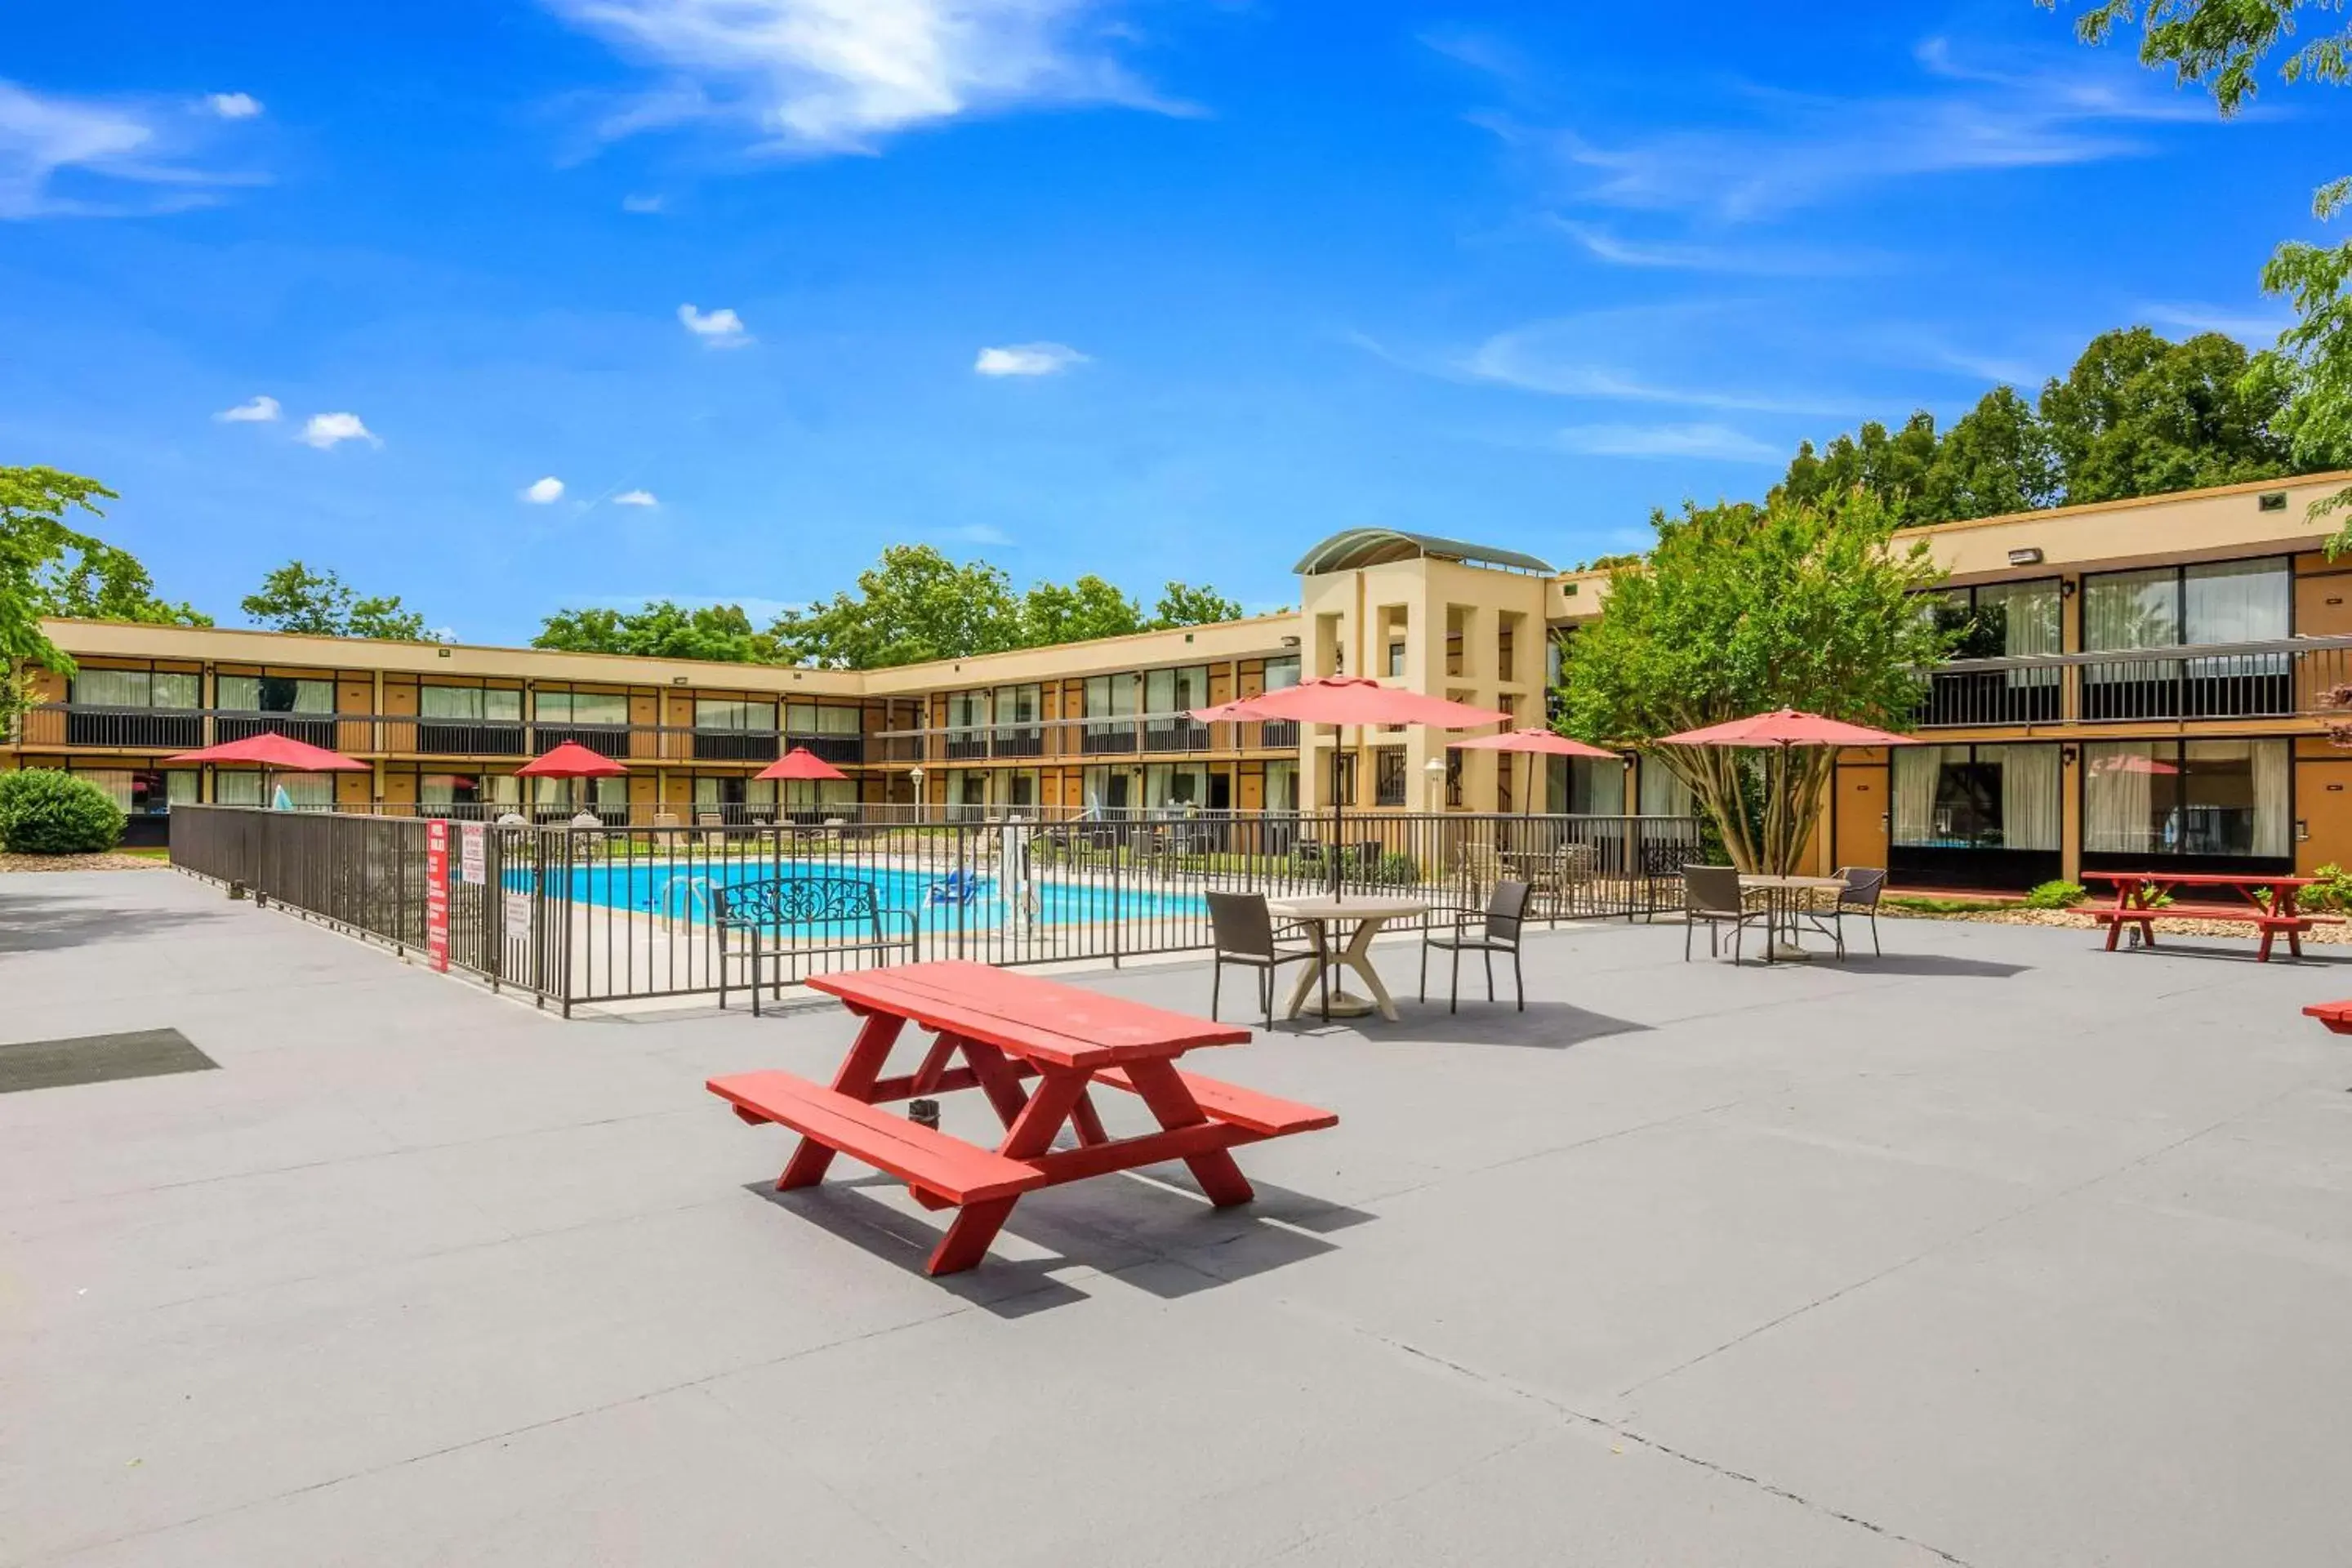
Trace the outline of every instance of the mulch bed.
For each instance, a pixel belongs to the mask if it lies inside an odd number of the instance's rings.
[[[2051,926],[2104,931],[2104,924],[2076,910],[1989,910],[1980,912],[1942,913],[1906,910],[1884,904],[1879,911],[1884,918],[1953,921],[1983,923]],[[2158,935],[2254,938],[2254,928],[2242,923],[2187,919],[2159,918],[2154,922]],[[2352,945],[2352,921],[2323,919],[2304,935],[2305,942]]]
[[[168,869],[168,862],[162,859],[110,852],[89,854],[47,856],[0,853],[0,874],[17,872],[147,870]]]

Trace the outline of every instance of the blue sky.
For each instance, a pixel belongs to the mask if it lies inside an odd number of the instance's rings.
[[[2097,330],[2140,320],[2176,335],[2209,325],[2265,341],[2280,317],[2254,280],[2277,239],[2307,231],[2310,189],[2342,171],[2352,94],[2278,90],[2236,123],[2030,3],[1427,6],[1371,0],[446,0],[394,7],[85,0],[16,16],[0,58],[0,462],[44,462],[100,477],[122,494],[103,531],[225,622],[267,568],[298,553],[476,641],[523,640],[554,607],[668,596],[772,606],[830,594],[890,542],[927,541],[1029,578],[1097,572],[1149,596],[1166,577],[1213,582],[1258,609],[1292,602],[1297,554],[1333,529],[1379,523],[1471,537],[1570,562],[1638,542],[1651,506],[1761,492],[1796,442],[1924,405],[1948,419],[1999,378],[2039,384]]]

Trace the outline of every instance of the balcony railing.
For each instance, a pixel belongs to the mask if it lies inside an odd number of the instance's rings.
[[[867,760],[865,740],[860,734],[787,734],[787,749],[805,749],[814,756],[829,763],[856,764]],[[895,760],[886,755],[873,759],[879,761]]]
[[[145,709],[68,703],[33,707],[16,722],[12,743],[29,749],[70,749],[170,754],[268,732],[280,733],[347,754],[485,760],[525,759],[570,740],[608,757],[638,763],[772,762],[786,745],[803,745],[828,763],[856,764],[868,760],[863,734],[784,735],[773,731],[742,731],[636,724],[535,722],[358,712],[301,713],[242,710]]]
[[[1270,721],[1260,725],[1257,743],[1264,748],[1295,749],[1299,744],[1299,724],[1291,721]]]
[[[2158,721],[2290,718],[2335,711],[2327,694],[2352,682],[2352,637],[2322,637],[2268,641],[1952,661],[1932,671],[1916,721],[1925,728],[1984,727],[2066,722],[2102,723]]]
[[[1205,751],[1211,748],[1210,726],[1187,720],[1148,723],[1143,729],[1143,750],[1148,752]]]
[[[1130,722],[1095,722],[1087,724],[1082,736],[1081,751],[1083,754],[1130,754],[1138,750],[1136,727]]]
[[[949,731],[944,740],[943,755],[950,760],[985,759],[991,754],[987,732],[975,729],[960,729]]]
[[[754,761],[773,761],[781,754],[779,731],[771,731],[697,728],[692,735],[692,754],[698,760]]]
[[[1040,757],[1045,752],[1045,737],[1043,730],[1033,725],[996,729],[992,734],[991,747],[995,757],[1019,758]]]

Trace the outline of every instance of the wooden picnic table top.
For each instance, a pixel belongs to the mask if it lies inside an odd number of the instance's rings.
[[[1219,1024],[1027,974],[968,961],[940,961],[810,976],[809,987],[833,994],[859,1011],[901,1016],[939,1032],[978,1040],[1042,1066],[1094,1069],[1138,1060],[1165,1059],[1199,1047],[1245,1044],[1253,1036],[1247,1027]]]
[[[1335,898],[1323,895],[1291,899],[1269,900],[1267,906],[1269,912],[1291,919],[1319,921],[1350,920],[1387,921],[1425,913],[1431,906],[1416,899],[1371,897]]]
[[[2243,873],[2180,873],[2158,870],[2120,872],[2087,871],[2080,873],[2084,882],[2103,882],[2112,884],[2137,884],[2154,882],[2171,886],[2253,888],[2303,887],[2315,884],[2320,879],[2304,876]]]

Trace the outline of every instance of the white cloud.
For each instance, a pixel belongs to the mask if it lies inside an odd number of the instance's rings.
[[[1603,226],[1552,217],[1548,221],[1597,259],[1617,266],[1648,269],[1685,270],[1755,276],[1819,277],[1867,271],[1878,258],[1860,252],[1838,253],[1745,244],[1705,244],[1630,239]]]
[[[1567,427],[1559,433],[1559,444],[1567,450],[1585,455],[1650,459],[1694,459],[1754,463],[1779,463],[1787,454],[1755,437],[1717,423],[1647,425],[1596,424]]]
[[[1750,86],[1722,91],[1669,132],[1611,141],[1573,129],[1533,126],[1489,113],[1477,121],[1515,146],[1547,153],[1568,182],[1571,197],[1598,205],[1684,213],[1721,222],[1753,221],[1818,205],[1867,187],[1946,174],[2081,164],[2138,155],[2149,150],[2139,129],[2153,124],[2210,121],[2210,106],[2147,81],[2130,66],[2089,56],[2041,70],[1994,71],[1962,64],[1946,40],[1929,38],[1914,52],[1922,79],[1911,91],[1843,97]]]
[[[536,480],[520,492],[520,499],[531,503],[541,505],[551,504],[562,498],[565,492],[565,485],[559,478],[548,476]]]
[[[1818,414],[1843,413],[1851,402],[1782,391],[1765,392],[1661,383],[1621,369],[1623,363],[1639,359],[1645,339],[1653,351],[1678,318],[1707,315],[1703,306],[1595,312],[1531,323],[1489,336],[1459,363],[1459,372],[1470,378],[1555,395],[1670,404],[1737,411]]]
[[[253,183],[251,177],[198,168],[184,161],[197,137],[194,120],[183,104],[176,113],[161,104],[93,100],[39,95],[0,80],[0,219],[69,216],[146,216],[209,205],[225,185]]]
[[[998,347],[983,347],[979,353],[972,369],[981,375],[994,377],[1050,375],[1087,361],[1087,355],[1068,346],[1055,342],[1034,342]]]
[[[2219,332],[2260,349],[2273,346],[2279,334],[2294,324],[2294,316],[2285,312],[2267,313],[2189,302],[2143,304],[2137,313],[2157,326],[2191,333]]]
[[[749,121],[767,149],[804,153],[870,152],[884,135],[956,118],[1042,103],[1113,103],[1169,112],[1188,111],[1155,95],[1104,48],[1114,29],[1097,21],[1104,0],[543,0],[560,16],[668,73],[660,82],[602,127],[608,139],[695,120]]]
[[[238,121],[259,117],[264,111],[264,105],[250,94],[237,92],[208,94],[205,100],[205,105],[211,113],[223,120]]]
[[[214,416],[216,421],[231,423],[252,423],[275,422],[281,417],[281,405],[273,397],[263,395],[256,396],[248,402],[217,413]]]
[[[738,313],[730,307],[703,312],[688,302],[677,307],[677,318],[688,331],[715,347],[734,347],[751,342]]]
[[[655,508],[659,504],[656,496],[650,491],[641,489],[634,489],[619,493],[612,498],[614,505],[645,508]]]
[[[346,412],[315,414],[307,422],[299,438],[315,448],[329,449],[345,441],[362,440],[378,447],[383,446],[382,440],[367,428],[357,415]]]
[[[947,540],[976,545],[1007,547],[1014,545],[1014,540],[1002,529],[991,524],[977,523],[963,525],[946,531],[939,536]]]
[[[666,207],[666,198],[658,195],[628,195],[624,197],[621,205],[625,212],[636,215],[653,215],[662,213]]]

